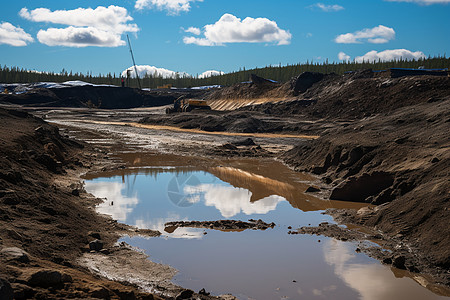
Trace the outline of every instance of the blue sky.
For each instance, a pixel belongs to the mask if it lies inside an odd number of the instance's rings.
[[[137,0],[107,1],[103,0],[75,1],[38,0],[28,1],[17,0],[3,3],[0,12],[0,64],[37,70],[59,72],[63,69],[86,73],[119,73],[132,65],[126,42],[126,33],[130,36],[137,64],[197,75],[209,70],[229,72],[245,68],[263,67],[272,64],[293,64],[307,60],[322,61],[326,59],[330,61],[361,59],[389,59],[401,56],[410,58],[442,54],[450,55],[450,0],[338,0],[334,1],[284,0],[272,1],[252,0],[248,1],[236,0]]]

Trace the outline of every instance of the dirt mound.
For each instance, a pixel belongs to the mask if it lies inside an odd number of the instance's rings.
[[[450,95],[450,79],[445,77],[422,76],[395,78],[374,78],[362,72],[340,76],[327,76],[312,86],[304,93],[300,95],[298,100],[285,102],[269,103],[258,106],[248,106],[240,109],[245,110],[260,111],[272,115],[301,114],[316,118],[339,119],[359,119],[381,113],[389,113],[399,108],[426,102],[431,102],[448,99]]]
[[[111,230],[111,224],[104,218],[99,217],[94,210],[89,207],[95,204],[79,196],[84,191],[77,181],[72,182],[59,174],[64,174],[82,166],[88,161],[83,154],[83,146],[60,135],[58,129],[25,112],[0,109],[0,228],[0,268],[2,292],[3,299],[10,299],[13,292],[16,299],[21,299],[114,298],[133,297],[133,299],[149,299],[150,295],[139,292],[136,288],[123,285],[115,282],[99,279],[76,265],[76,260],[83,251],[89,251],[88,243],[101,237],[105,246],[114,244],[117,237]],[[9,294],[4,294],[2,289],[9,286]]]
[[[448,134],[450,127],[450,99],[428,101],[433,93],[436,98],[443,96],[443,87],[448,83],[448,79],[433,79],[437,84],[435,89],[428,86],[429,94],[424,100],[417,94],[412,99],[400,97],[396,106],[406,105],[396,110],[385,107],[390,113],[381,114],[342,125],[328,130],[318,139],[287,152],[283,157],[286,162],[300,170],[308,171],[321,176],[326,183],[330,183],[333,188],[331,198],[342,200],[382,204],[374,210],[369,210],[359,215],[351,214],[351,221],[377,229],[393,237],[401,237],[408,247],[417,251],[423,266],[416,267],[425,272],[441,272],[441,283],[450,284],[450,278],[444,270],[450,270],[450,229],[447,222],[450,217],[448,192],[450,188],[448,178],[448,167],[450,163],[450,140]],[[404,83],[413,83],[411,89],[421,90],[418,84],[432,80],[428,78],[403,78]],[[403,83],[397,82],[402,87],[398,92],[407,90]],[[414,101],[419,104],[405,106]]]
[[[64,107],[86,107],[112,109],[117,109],[161,106],[171,104],[182,95],[189,98],[197,98],[202,96],[205,91],[197,90],[159,90],[149,91],[127,88],[109,87],[84,85],[86,86],[78,86],[63,88],[35,89],[23,94],[0,94],[0,102],[31,106]]]

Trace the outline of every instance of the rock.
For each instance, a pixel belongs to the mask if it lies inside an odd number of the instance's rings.
[[[12,300],[14,296],[14,293],[12,288],[9,282],[5,279],[0,278],[0,299],[5,300]]]
[[[436,163],[440,161],[437,157],[434,157],[431,161],[431,163]]]
[[[80,193],[79,189],[73,189],[71,193],[71,194],[75,196],[79,196],[80,194]]]
[[[176,300],[187,299],[191,298],[193,296],[194,292],[191,290],[187,289],[182,291],[176,296]]]
[[[91,231],[89,231],[88,234],[88,236],[99,240],[101,239],[100,233]]]
[[[385,257],[382,261],[382,263],[390,265],[391,263],[392,265],[392,259],[388,257],[386,259]]]
[[[311,186],[310,187],[309,186],[305,192],[306,193],[313,193],[321,191],[319,190],[321,189]]]
[[[50,287],[56,287],[60,286],[63,282],[63,278],[62,274],[58,271],[46,270],[41,270],[31,275],[29,279],[27,281],[30,286],[35,286],[47,288]]]
[[[108,290],[107,289],[103,287],[99,287],[91,291],[91,297],[95,298],[104,299],[108,299],[110,298],[110,294]]]
[[[96,239],[96,240],[90,242],[89,245],[89,249],[95,251],[99,251],[103,249],[103,242],[100,240]]]
[[[30,261],[28,253],[21,249],[16,247],[10,247],[8,248],[3,248],[0,252],[1,256],[6,258],[6,260],[11,261],[11,260],[18,261],[23,263],[27,263]]]
[[[236,146],[256,146],[256,144],[253,140],[252,138],[247,138],[247,139],[239,141],[233,142],[232,144]]]
[[[224,145],[223,143],[222,148],[229,150],[236,150],[238,149],[235,145],[228,143],[225,144]]]
[[[404,256],[399,255],[399,256],[394,257],[393,262],[392,260],[392,265],[396,268],[406,270],[405,262],[406,260]]]
[[[201,295],[206,295],[207,296],[211,294],[209,292],[205,292],[207,291],[203,288],[197,293]]]

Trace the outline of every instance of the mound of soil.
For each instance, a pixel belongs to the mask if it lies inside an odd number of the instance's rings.
[[[285,161],[299,170],[308,171],[321,176],[325,182],[331,183],[333,189],[330,199],[365,202],[379,205],[376,210],[368,210],[362,214],[348,214],[346,220],[374,228],[392,237],[400,237],[415,254],[419,253],[422,266],[416,267],[426,272],[439,272],[443,283],[450,284],[450,228],[447,221],[450,217],[449,204],[449,189],[450,141],[448,133],[450,129],[450,98],[446,100],[437,100],[418,99],[416,105],[411,105],[363,119],[327,130],[320,138],[302,146],[297,147],[282,156]],[[398,97],[397,105],[410,104],[411,98]],[[431,94],[440,89],[430,89]],[[432,79],[443,85],[440,79]]]
[[[43,88],[35,89],[23,94],[0,94],[0,102],[29,106],[64,107],[83,107],[113,109],[119,109],[143,107],[152,107],[172,104],[178,97],[183,96],[190,98],[200,98],[204,93],[204,91],[198,90],[160,90],[148,91],[129,88],[94,86],[87,85],[85,86],[79,86],[63,88],[51,88],[47,89]]]
[[[273,115],[300,114],[315,118],[326,118],[330,120],[343,119],[348,120],[359,119],[381,113],[389,113],[399,108],[426,102],[433,102],[449,98],[450,80],[446,77],[422,76],[395,78],[374,78],[361,72],[342,76],[328,75],[313,85],[305,92],[298,96],[298,100],[285,102],[269,103],[258,106],[248,106],[240,109],[245,110],[258,111]]]

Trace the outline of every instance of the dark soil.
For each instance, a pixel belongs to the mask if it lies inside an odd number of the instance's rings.
[[[0,299],[11,299],[13,292],[15,299],[65,299],[69,298],[86,299],[96,298],[109,299],[162,299],[158,296],[145,293],[136,287],[100,278],[78,264],[78,259],[83,253],[90,252],[94,255],[113,258],[117,252],[127,257],[132,257],[135,251],[114,245],[120,234],[154,236],[160,233],[148,230],[137,230],[97,214],[92,207],[101,200],[93,198],[86,193],[79,181],[80,172],[99,169],[109,164],[113,168],[115,163],[108,163],[106,153],[61,136],[57,128],[25,112],[0,108],[0,229]],[[216,297],[193,294],[202,299],[216,299]],[[184,289],[170,291],[175,295]]]
[[[23,94],[0,94],[0,102],[29,106],[50,107],[84,107],[110,109],[118,109],[161,106],[171,104],[180,96],[191,98],[197,98],[203,95],[205,91],[197,90],[156,90],[148,91],[128,88],[93,86],[76,86],[78,87],[56,88],[39,88]]]
[[[226,231],[237,230],[239,231],[248,229],[257,230],[265,230],[269,228],[272,228],[276,225],[273,223],[266,223],[261,220],[255,220],[251,219],[247,222],[236,220],[228,220],[206,221],[187,221],[169,222],[165,224],[165,231],[169,232],[173,232],[176,228],[180,227],[203,228],[218,230]]]
[[[374,77],[372,72],[367,71],[341,76],[330,75],[315,83],[295,100],[244,107],[236,111],[222,112],[198,112],[165,116],[151,116],[141,121],[145,123],[169,124],[174,126],[216,131],[245,132],[266,132],[284,133],[291,132],[321,135],[318,139],[305,142],[279,157],[297,170],[310,172],[320,176],[326,184],[331,184],[330,199],[361,202],[379,205],[379,209],[353,219],[354,213],[348,213],[345,223],[352,222],[375,229],[392,238],[400,238],[420,259],[416,260],[417,268],[436,275],[441,283],[450,285],[450,228],[447,223],[450,217],[449,191],[450,139],[450,77],[417,76],[397,78]],[[257,87],[249,82],[246,97],[253,95],[252,89]],[[254,96],[265,97],[271,93],[261,89],[262,95],[255,92]],[[272,91],[280,92],[281,86],[273,85]],[[223,97],[233,99],[223,89]],[[242,91],[244,86],[238,85],[233,88]]]

